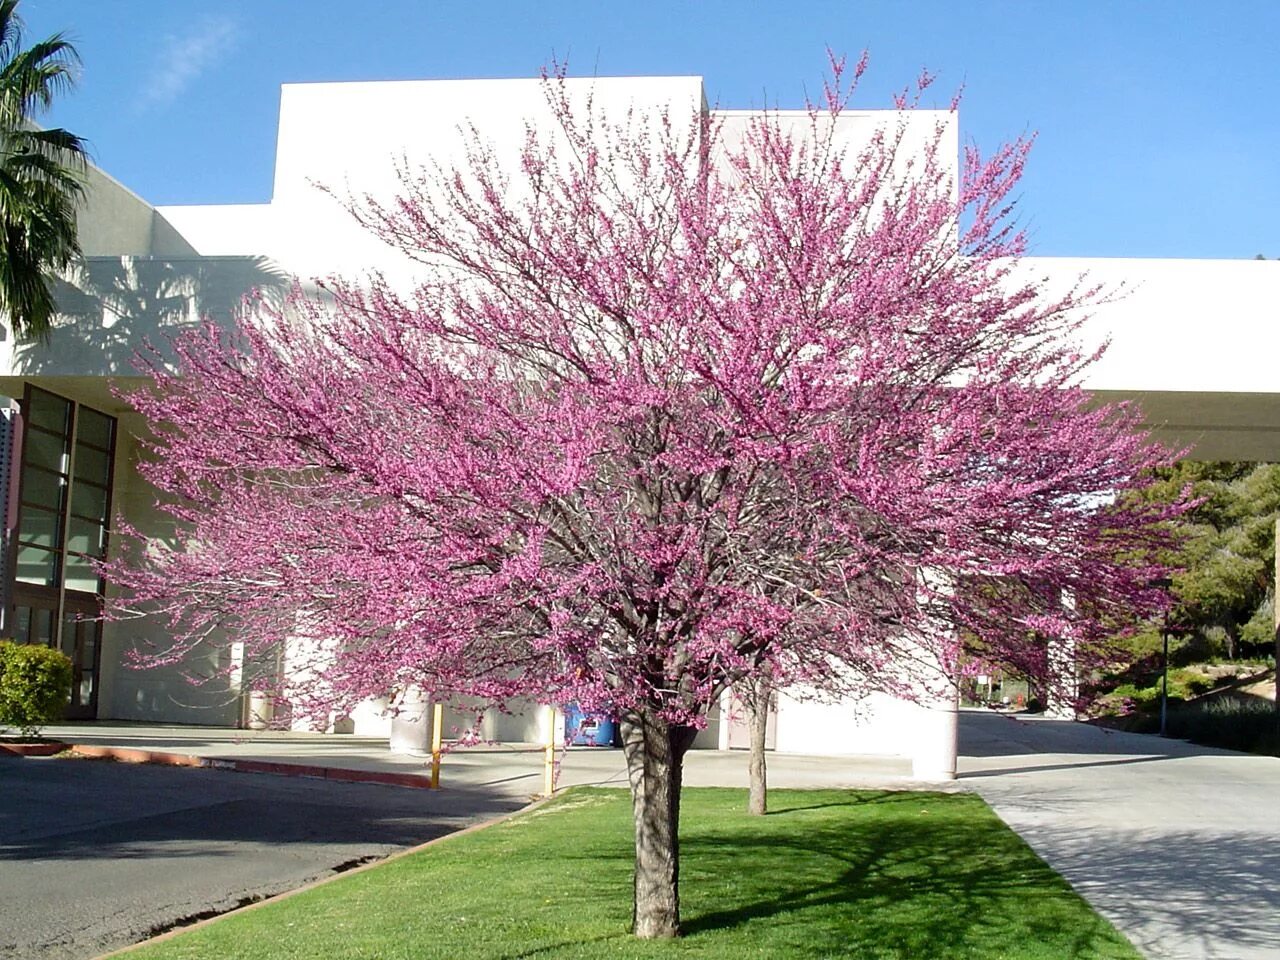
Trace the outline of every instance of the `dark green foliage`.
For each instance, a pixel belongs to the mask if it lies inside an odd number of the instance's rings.
[[[70,698],[73,672],[71,660],[60,652],[44,646],[0,641],[0,726],[17,727],[24,736],[37,736],[42,724],[58,719]]]
[[[84,193],[85,145],[79,138],[63,129],[41,129],[32,121],[50,107],[56,95],[69,87],[79,61],[74,47],[59,34],[25,47],[16,0],[0,0],[0,315],[18,335],[39,337],[47,333],[57,309],[48,283],[50,274],[66,269],[78,255],[76,207]]]
[[[692,789],[684,791],[681,833],[683,937],[673,941],[637,941],[629,935],[633,850],[630,797],[622,789],[574,789],[554,802],[489,829],[444,841],[427,850],[138,950],[135,960],[310,960],[404,960],[512,958],[782,958],[858,957],[867,960],[988,960],[1135,959],[1139,956],[975,796],[883,791],[771,791],[768,816],[747,815],[744,790]]]
[[[1179,633],[1174,662],[1186,663],[1215,656],[1265,656],[1273,650],[1273,581],[1275,565],[1274,528],[1280,509],[1280,464],[1229,463],[1185,461],[1161,472],[1159,480],[1144,494],[1149,499],[1172,502],[1187,485],[1203,502],[1182,521],[1188,537],[1180,549],[1165,559],[1181,570],[1173,575],[1172,593],[1177,601],[1168,621]],[[1150,626],[1129,643],[1136,653],[1150,653],[1160,645],[1159,630]]]
[[[1280,718],[1273,703],[1267,699],[1256,697],[1223,696],[1196,703],[1184,705],[1170,711],[1168,718],[1168,731],[1171,736],[1201,744],[1253,753],[1280,756]]]

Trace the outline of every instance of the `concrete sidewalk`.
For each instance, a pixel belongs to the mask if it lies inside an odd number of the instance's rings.
[[[1280,789],[1280,759],[1211,748],[1155,736],[1124,733],[1076,722],[965,711],[960,722],[960,784],[976,792],[1093,906],[1153,960],[1268,960],[1280,957],[1280,823],[1275,816]]]
[[[430,775],[430,757],[392,753],[385,738],[283,731],[248,731],[209,727],[100,723],[48,725],[44,734],[74,745],[144,753],[173,757],[194,757],[229,766],[238,763],[245,772],[270,772],[427,787]],[[440,789],[458,788],[528,798],[542,791],[544,755],[542,749],[529,743],[465,747],[445,753],[441,763]],[[828,757],[769,754],[769,782],[776,787],[921,787],[910,778],[910,760],[891,757]],[[556,753],[560,768],[557,786],[592,784],[625,787],[627,780],[621,749],[573,747]],[[746,753],[694,750],[687,755],[683,782],[691,786],[745,786],[747,782]]]

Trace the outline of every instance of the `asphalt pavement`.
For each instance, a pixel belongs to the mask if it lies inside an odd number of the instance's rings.
[[[524,798],[492,792],[411,790],[397,787],[230,773],[219,770],[111,763],[89,760],[0,758],[0,957],[18,960],[80,960],[141,940],[168,927],[260,899],[522,806]]]

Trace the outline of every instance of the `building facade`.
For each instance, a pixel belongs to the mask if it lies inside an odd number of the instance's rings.
[[[110,553],[112,520],[122,520],[156,538],[170,532],[153,492],[136,471],[144,426],[115,392],[141,382],[131,360],[144,339],[156,343],[206,317],[225,323],[250,290],[281,294],[294,277],[356,276],[372,269],[409,284],[418,268],[365,233],[335,197],[394,197],[400,164],[449,166],[465,162],[464,126],[472,125],[514,164],[528,125],[553,119],[537,79],[285,85],[282,91],[273,196],[266,204],[153,207],[95,169],[80,223],[85,262],[58,287],[62,316],[47,343],[0,342],[0,393],[12,399],[6,421],[6,524],[5,621],[0,633],[59,647],[73,657],[77,676],[69,717],[228,725],[245,722],[244,671],[236,646],[175,668],[136,672],[128,666],[128,650],[166,640],[160,624],[97,622],[105,590],[89,561]],[[1086,384],[1107,398],[1137,397],[1162,439],[1204,459],[1280,460],[1280,380],[1262,343],[1280,324],[1280,262],[1027,259],[1022,268],[1064,285],[1083,273],[1119,293],[1088,322],[1087,337],[1112,344]],[[877,695],[857,704],[824,704],[784,690],[774,721],[775,748],[796,753],[912,755],[925,774],[942,772],[954,750],[954,702],[923,706]],[[672,118],[692,117],[706,105],[700,77],[575,79],[569,89],[607,111],[668,111]],[[520,715],[489,714],[484,734],[495,739],[537,739],[543,735],[537,710]],[[841,118],[840,136],[854,143],[894,117],[886,112],[856,112]],[[726,703],[699,742],[727,749],[738,737]],[[951,114],[921,111],[914,119],[923,138],[942,122],[955,157],[959,121]],[[353,717],[355,730],[386,735],[391,721],[372,703]],[[750,112],[725,111],[721,120],[729,137],[750,120]]]

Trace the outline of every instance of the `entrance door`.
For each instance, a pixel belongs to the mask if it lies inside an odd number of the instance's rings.
[[[72,660],[73,678],[71,697],[64,715],[66,719],[92,719],[96,717],[100,660],[101,623],[95,618],[101,617],[101,605],[97,596],[67,591],[63,597],[62,631],[56,631],[58,598],[55,590],[18,582],[15,586],[14,638],[17,642],[56,646]]]
[[[101,607],[95,596],[76,596],[69,590],[65,596],[61,642],[61,651],[71,659],[73,666],[73,679],[71,697],[65,715],[67,719],[94,719],[97,713],[98,684],[101,650],[101,622],[95,618],[101,616]]]

